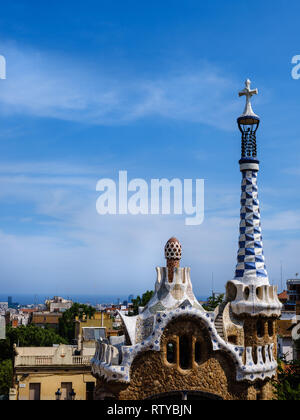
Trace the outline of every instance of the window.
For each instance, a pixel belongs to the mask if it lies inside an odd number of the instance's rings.
[[[175,343],[172,341],[171,341],[167,343],[167,361],[172,364],[176,362],[176,343]]]
[[[268,333],[270,337],[272,337],[274,333],[273,322],[274,321],[270,320],[268,322]]]
[[[189,338],[186,336],[181,336],[179,339],[179,357],[180,367],[183,369],[189,369],[191,360],[190,342]]]
[[[261,287],[257,287],[256,290],[256,294],[258,298],[259,299],[261,299],[262,301],[263,297],[263,288]]]
[[[93,400],[94,398],[94,393],[95,383],[93,382],[87,382],[86,385],[86,400]]]
[[[256,346],[252,346],[252,357],[254,364],[257,364],[257,348]]]
[[[30,383],[29,386],[29,400],[40,400],[40,394],[41,384],[39,383]]]
[[[198,341],[196,341],[195,346],[195,359],[196,363],[200,363],[201,361],[201,354],[202,356],[201,347],[201,343]]]
[[[65,383],[61,383],[61,400],[70,400],[72,399],[70,393],[71,395],[72,389],[72,382],[63,382]]]
[[[237,342],[237,336],[235,335],[229,335],[228,338],[228,342],[232,344],[235,344],[236,346]]]
[[[249,287],[246,287],[244,290],[244,296],[245,300],[248,300],[250,292]]]
[[[262,337],[264,336],[264,325],[262,320],[260,318],[257,322],[257,336],[261,338]]]
[[[227,301],[234,301],[236,298],[237,293],[237,289],[235,285],[231,282],[228,282],[227,286],[226,287],[226,295]]]
[[[193,319],[190,319],[184,316],[174,322],[170,323],[167,333],[166,341],[163,341],[164,364],[171,369],[178,369],[180,374],[184,375],[189,372],[183,372],[191,369],[195,370],[207,360],[209,355],[209,349],[207,343],[208,332],[205,328],[206,326]]]
[[[264,364],[266,361],[266,350],[264,346],[263,345],[262,352],[262,357]]]
[[[263,399],[262,390],[258,390],[256,396],[256,400],[262,400]]]

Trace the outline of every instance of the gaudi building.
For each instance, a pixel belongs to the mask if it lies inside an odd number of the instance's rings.
[[[257,180],[259,165],[256,155],[256,132],[260,121],[258,116],[252,110],[250,99],[258,90],[250,90],[250,81],[246,80],[246,88],[239,95],[246,95],[246,106],[244,112],[237,120],[242,136],[242,147],[241,158],[239,162],[242,175],[239,235],[239,245],[235,275],[226,285],[226,300],[213,312],[206,312],[194,296],[190,274],[190,268],[179,266],[182,250],[178,240],[172,237],[165,246],[166,267],[157,267],[157,277],[154,296],[136,317],[122,316],[125,332],[124,337],[111,337],[109,341],[102,341],[98,343],[92,363],[92,373],[97,379],[95,399],[198,399],[251,400],[272,398],[272,386],[270,382],[275,375],[277,367],[276,328],[276,321],[281,311],[281,305],[277,297],[277,288],[270,285],[266,268],[262,242]]]

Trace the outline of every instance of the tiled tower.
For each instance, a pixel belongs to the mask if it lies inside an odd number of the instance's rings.
[[[242,136],[241,158],[239,162],[242,177],[239,246],[234,280],[227,283],[227,298],[230,300],[233,311],[236,315],[248,315],[252,317],[263,316],[276,317],[280,315],[281,305],[277,297],[277,288],[274,286],[270,286],[264,256],[261,230],[260,211],[258,197],[257,177],[259,169],[259,162],[257,159],[256,134],[260,121],[259,117],[253,112],[250,99],[253,95],[258,93],[257,89],[253,90],[250,89],[250,80],[248,79],[244,90],[239,93],[240,96],[246,95],[246,106],[244,112],[237,120]]]
[[[244,338],[244,347],[252,348],[250,356],[255,364],[260,357],[265,358],[265,354],[260,354],[265,345],[272,345],[273,353],[276,358],[276,320],[280,315],[282,306],[278,299],[276,286],[270,286],[263,249],[257,179],[259,168],[259,162],[257,158],[256,134],[260,121],[259,117],[253,112],[250,101],[251,97],[258,93],[257,89],[251,91],[250,80],[247,80],[245,89],[239,93],[239,96],[246,96],[246,106],[244,112],[237,120],[238,126],[242,134],[241,158],[239,162],[240,170],[242,174],[240,224],[239,231],[239,246],[234,280],[227,283],[227,301],[231,301],[231,309],[234,315],[243,320]]]

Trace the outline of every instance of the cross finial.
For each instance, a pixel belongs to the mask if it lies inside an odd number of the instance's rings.
[[[245,112],[241,115],[244,116],[253,116],[257,117],[257,115],[253,112],[250,100],[251,98],[254,94],[258,94],[258,89],[254,89],[252,91],[250,87],[251,83],[251,82],[248,78],[245,82],[245,86],[246,86],[243,90],[239,92],[239,97],[244,96],[246,96],[246,103],[244,111]]]

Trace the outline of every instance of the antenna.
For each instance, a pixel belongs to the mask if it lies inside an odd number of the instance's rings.
[[[214,274],[212,271],[212,295],[214,298]]]
[[[282,261],[280,261],[280,265],[281,279],[281,291],[283,291],[283,274]]]

